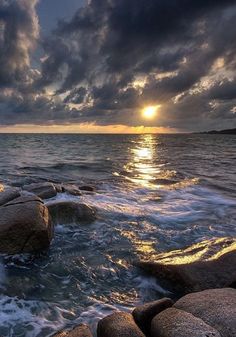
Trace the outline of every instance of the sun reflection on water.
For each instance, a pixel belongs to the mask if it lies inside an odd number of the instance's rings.
[[[130,174],[125,178],[132,182],[140,185],[144,187],[151,187],[156,176],[160,171],[154,164],[154,156],[157,156],[156,145],[156,139],[150,134],[140,136],[140,141],[137,142],[134,147],[130,149],[131,160],[128,164],[124,166],[124,170]]]

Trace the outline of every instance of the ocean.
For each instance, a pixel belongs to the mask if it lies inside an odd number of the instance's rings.
[[[176,296],[155,279],[146,275],[134,266],[135,261],[159,252],[182,248],[205,239],[236,235],[236,135],[153,135],[149,134],[137,135],[114,135],[0,134],[0,175],[1,183],[8,186],[17,186],[37,181],[68,182],[78,184],[88,184],[95,187],[96,193],[86,193],[79,197],[71,196],[65,193],[57,194],[56,199],[77,200],[97,208],[98,219],[90,224],[76,224],[66,225],[60,222],[55,229],[55,236],[48,252],[33,256],[28,255],[0,256],[0,337],[47,337],[64,327],[69,328],[80,322],[88,323],[95,332],[97,320],[116,310],[130,311],[136,305],[165,296]]]

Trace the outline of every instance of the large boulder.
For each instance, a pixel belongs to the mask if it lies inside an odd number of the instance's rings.
[[[104,318],[98,322],[97,333],[97,337],[146,337],[136,324],[132,315],[128,313],[122,312],[116,312]]]
[[[145,334],[149,334],[152,319],[158,314],[164,310],[172,306],[174,303],[171,299],[167,298],[164,298],[159,300],[144,304],[144,305],[136,307],[133,311],[132,313],[136,323]]]
[[[9,189],[7,189],[1,192],[0,193],[0,206],[1,206],[5,204],[14,199],[18,198],[20,195],[20,194],[19,190],[11,188]]]
[[[55,201],[47,203],[47,206],[49,210],[51,216],[54,223],[62,223],[66,224],[75,223],[89,223],[95,220],[96,218],[96,213],[95,209],[85,204],[80,203],[73,201]]]
[[[175,303],[174,307],[178,309],[183,310],[201,319],[206,323],[213,327],[219,331],[222,337],[232,337],[236,336],[236,289],[230,288],[226,288],[222,289],[216,289],[206,290],[201,292],[188,294]]]
[[[30,252],[34,252],[46,249],[50,244],[53,234],[53,228],[48,210],[41,200],[35,196],[25,196],[14,199],[0,208],[0,252],[5,253],[12,254]]]
[[[221,238],[219,239],[207,240],[182,250],[177,250],[166,253],[158,254],[154,257],[154,261],[142,261],[137,263],[137,265],[158,278],[171,281],[173,286],[186,292],[198,291],[206,289],[227,287],[233,285],[236,280],[236,238]]]
[[[152,320],[151,327],[151,337],[212,337],[222,337],[218,331],[204,322],[202,319],[198,318],[191,314],[181,310],[174,308],[169,308],[159,314]]]
[[[92,334],[88,326],[84,324],[82,324],[77,327],[76,326],[73,330],[67,331],[62,331],[55,334],[51,337],[92,337]]]
[[[47,182],[43,182],[45,183],[35,183],[23,186],[22,189],[35,194],[39,197],[43,199],[48,199],[53,197],[57,195],[57,191],[55,186],[53,183]]]

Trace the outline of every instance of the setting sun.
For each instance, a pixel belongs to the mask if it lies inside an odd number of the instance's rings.
[[[144,108],[143,111],[143,117],[148,118],[146,119],[151,119],[155,117],[156,115],[157,110],[160,106],[158,105],[156,106],[149,106]]]

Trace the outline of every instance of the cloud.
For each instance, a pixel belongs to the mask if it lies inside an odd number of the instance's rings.
[[[0,99],[0,106],[10,113],[11,119],[5,113],[3,122],[46,123],[95,123],[102,126],[114,124],[136,126],[141,125],[179,128],[189,130],[205,129],[219,125],[231,126],[235,121],[235,81],[234,77],[236,62],[235,56],[236,48],[236,6],[234,0],[152,0],[148,1],[144,0],[92,0],[78,10],[69,21],[59,21],[53,32],[40,41],[45,56],[41,58],[41,67],[33,70],[29,59],[39,37],[39,27],[36,12],[36,1],[19,0],[13,1],[0,1],[0,44],[3,48],[0,57],[0,86],[8,90]],[[150,122],[142,120],[140,112],[143,106],[151,104],[162,104],[157,120]]]
[[[0,3],[0,76],[0,87],[12,87],[30,82],[31,78],[30,63],[30,54],[34,49],[39,37],[39,27],[38,20],[35,9],[37,2],[36,0],[18,0],[14,1],[8,0],[9,1],[1,0]]]

